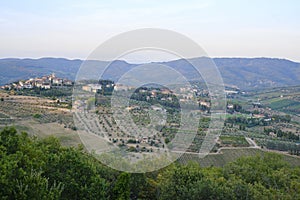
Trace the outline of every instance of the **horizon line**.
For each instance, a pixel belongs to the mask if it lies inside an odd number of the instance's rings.
[[[217,59],[272,59],[285,60],[290,61],[296,63],[300,63],[300,61],[297,61],[290,59],[282,57],[278,57],[254,56],[249,57],[233,56],[226,56],[222,57],[218,56],[214,57],[204,56],[200,56],[202,57],[183,58],[174,59],[162,60],[146,62],[130,62],[124,59],[108,60],[103,60],[89,59],[89,61],[99,61],[108,62],[119,61],[123,61],[129,64],[140,64],[166,62],[170,62],[179,60],[184,59],[192,59],[206,57],[204,58]],[[48,56],[45,56],[41,57],[0,57],[0,60],[11,59],[17,59],[24,60],[28,59],[32,60],[47,59],[63,59],[73,61],[79,60],[80,61],[88,61],[88,59],[77,58],[65,57]]]

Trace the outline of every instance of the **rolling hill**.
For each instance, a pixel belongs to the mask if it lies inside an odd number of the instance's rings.
[[[300,63],[290,61],[285,59],[267,58],[214,58],[213,60],[218,68],[223,78],[225,84],[238,87],[245,90],[283,86],[300,85]],[[8,58],[4,59],[0,59],[0,85],[12,82],[17,80],[31,78],[53,73],[60,77],[68,78],[74,80],[79,69],[83,61],[78,59],[74,60],[70,60],[62,58],[53,58],[25,59]],[[194,79],[197,74],[188,61],[182,59],[166,62],[160,62],[159,64],[167,65],[177,70],[190,79]],[[106,78],[117,79],[125,72],[138,65],[117,60],[112,62],[110,67],[107,71]],[[90,66],[97,66],[101,68],[107,65],[110,62],[98,61],[89,61],[92,65]],[[190,60],[204,59],[202,58],[194,58]],[[153,71],[153,75],[160,72]]]

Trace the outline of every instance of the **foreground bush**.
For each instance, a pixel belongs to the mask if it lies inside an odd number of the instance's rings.
[[[25,133],[18,134],[14,128],[6,128],[0,132],[0,199],[118,199],[122,200],[131,199],[261,199],[300,199],[300,167],[290,167],[280,156],[275,154],[243,158],[228,164],[223,168],[212,167],[208,168],[201,168],[199,164],[193,163],[185,165],[174,164],[166,168],[152,173],[142,174],[130,174],[113,170],[105,166],[84,151],[83,147],[63,147],[55,137],[40,140],[34,137],[30,137]]]

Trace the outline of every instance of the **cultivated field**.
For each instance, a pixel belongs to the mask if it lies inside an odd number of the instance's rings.
[[[72,146],[77,146],[81,141],[75,128],[71,111],[57,103],[55,100],[47,98],[20,96],[0,92],[0,98],[4,98],[0,103],[0,129],[8,125],[12,125],[16,127],[19,132],[24,131],[32,135],[42,138],[50,136],[56,136],[61,141],[63,145]],[[187,162],[190,160],[195,160],[202,166],[222,166],[229,162],[233,161],[242,156],[250,156],[258,154],[262,154],[267,151],[258,147],[254,148],[245,138],[245,136],[264,139],[266,137],[258,133],[262,131],[261,127],[251,128],[252,132],[237,130],[236,126],[231,127],[227,126],[224,135],[219,138],[220,151],[214,150],[218,153],[211,153],[202,159],[195,153],[185,153],[179,160],[179,162]],[[107,133],[106,137],[113,142],[117,137],[121,138],[125,141],[130,141],[129,146],[135,147],[137,144],[129,139],[133,137],[125,131],[116,126],[111,113],[107,108],[101,106],[97,108],[97,124],[90,124],[91,121],[85,121],[85,117],[78,119],[82,127],[86,125],[90,127],[93,134]],[[287,152],[280,152],[288,162],[295,166],[300,164],[300,158],[295,156],[288,155]],[[154,138],[147,138],[146,142],[153,141],[153,148],[155,148],[155,144],[160,145],[165,143]],[[202,127],[206,127],[208,122],[204,117],[200,123]],[[194,140],[202,141],[202,135],[198,135]],[[194,143],[189,150],[199,149]],[[138,121],[147,124],[144,118],[138,118]],[[291,127],[284,124],[280,127],[284,127],[286,131]],[[173,129],[165,129],[163,133],[167,134]],[[129,132],[134,131],[132,127],[127,127]],[[136,113],[133,113],[134,117],[137,117]],[[117,141],[116,141],[119,145],[123,144]]]

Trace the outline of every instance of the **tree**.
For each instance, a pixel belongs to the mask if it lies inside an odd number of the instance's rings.
[[[174,165],[161,174],[160,173],[159,186],[159,190],[160,192],[159,199],[179,199],[177,200],[184,199],[209,199],[213,194],[213,189],[209,181],[205,177],[203,172],[199,166],[195,163],[191,163],[185,166],[179,165]]]
[[[27,134],[23,133],[18,135],[16,129],[12,128],[6,128],[0,132],[0,170],[1,174],[0,179],[0,196],[4,199],[58,199],[60,196],[63,189],[63,184],[58,182],[50,183],[47,177],[44,176],[41,170],[44,167],[43,162],[45,158],[39,148],[34,141],[28,138]]]
[[[47,164],[44,174],[52,181],[58,181],[64,183],[64,189],[62,193],[62,199],[105,199],[107,195],[108,184],[104,178],[102,178],[102,174],[97,170],[102,166],[97,166],[93,159],[82,153],[83,150],[71,148],[63,148],[59,146],[59,150],[56,154],[49,155],[50,159]]]
[[[25,133],[20,134],[13,128],[5,128],[0,133],[0,199],[117,199],[121,200],[136,199],[300,199],[300,167],[292,167],[284,161],[279,154],[263,153],[256,156],[241,158],[222,167],[200,167],[199,163],[193,162],[186,164],[177,163],[151,173],[141,174],[131,174],[124,172],[119,172],[103,165],[91,155],[87,154],[82,146],[76,147],[63,147],[57,138],[51,137],[44,139],[38,139],[34,137],[30,137]],[[293,146],[293,153],[299,153],[299,149]]]
[[[130,198],[130,174],[124,172],[119,175],[114,187],[113,192],[114,199],[119,200],[129,200]]]
[[[15,199],[107,199],[109,191],[108,189],[109,183],[105,180],[114,179],[109,176],[115,176],[115,172],[103,166],[92,157],[83,152],[83,148],[62,147],[57,138],[52,137],[41,140],[34,138],[29,138],[26,133],[18,134],[15,128],[5,128],[0,134],[0,170],[1,174],[0,179],[0,195],[2,198]]]
[[[17,133],[16,129],[11,127],[12,128],[6,128],[3,130],[2,131],[0,137],[0,146],[4,147],[6,149],[6,153],[9,154],[13,154],[17,152],[18,149],[19,151],[19,141],[20,143],[19,136],[18,137]]]
[[[155,184],[153,185],[154,182],[153,181],[149,181],[150,179],[144,173],[141,173],[137,174],[131,174],[130,179],[130,198],[131,200],[144,199],[156,199],[156,193],[155,188],[156,190],[156,186]]]

